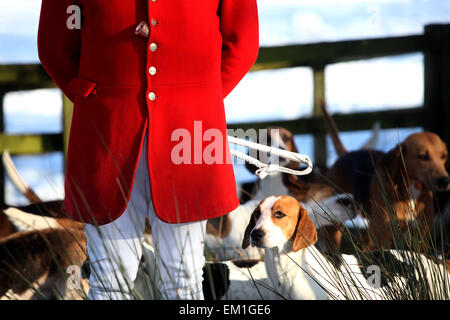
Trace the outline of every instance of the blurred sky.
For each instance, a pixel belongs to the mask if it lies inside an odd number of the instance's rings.
[[[387,36],[415,34],[422,33],[424,24],[435,23],[448,23],[450,19],[450,1],[446,0],[258,0],[260,23],[260,42],[263,46],[293,43],[304,43]],[[41,0],[0,0],[0,42],[2,46],[0,52],[0,63],[25,62],[37,62],[37,52],[35,43]]]
[[[405,35],[421,34],[425,25],[431,23],[450,23],[450,0],[258,0],[260,27],[260,45],[265,46]],[[329,109],[333,112],[370,111],[390,107],[398,108],[418,106],[423,103],[423,57],[420,53],[402,56],[330,65],[326,69],[326,96]],[[225,100],[227,118],[230,123],[282,119],[292,119],[312,114],[312,71],[306,67],[249,73]],[[0,64],[37,63],[36,36],[41,0],[0,0]],[[5,99],[5,130],[10,133],[61,132],[61,103],[60,92],[54,88],[29,92],[16,92],[8,94]],[[59,152],[42,156],[19,156],[14,158],[23,175],[44,199],[62,198],[63,188],[62,157]],[[379,149],[387,150],[404,137],[420,128],[409,130],[395,130],[384,131],[378,144]],[[370,136],[370,132],[342,133],[342,137],[348,149],[357,149]],[[297,136],[296,141],[301,151],[312,156],[312,140],[310,136]],[[6,187],[7,200],[21,203],[26,201],[8,183]],[[235,166],[237,181],[252,179],[243,166]],[[335,160],[335,154],[331,152],[328,159],[330,164]]]

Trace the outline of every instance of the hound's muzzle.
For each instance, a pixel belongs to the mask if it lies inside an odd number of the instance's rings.
[[[263,241],[265,234],[264,230],[260,229],[254,229],[251,233],[250,235],[251,241],[252,246],[261,247],[263,247]]]
[[[435,180],[435,184],[439,192],[440,191],[446,191],[448,190],[450,181],[449,176],[444,176],[440,177]]]

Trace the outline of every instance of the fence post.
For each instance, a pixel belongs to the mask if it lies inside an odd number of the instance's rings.
[[[424,128],[437,134],[448,144],[450,143],[450,24],[434,24],[425,26],[425,30],[424,34],[425,42],[424,60],[425,72],[424,87],[425,85],[424,100],[424,105],[426,112],[426,116]]]
[[[73,103],[63,94],[62,93],[63,105],[63,133],[64,155],[64,172],[66,171],[67,157],[68,146],[70,130],[71,126],[73,110]]]
[[[314,66],[313,69],[314,95],[313,117],[322,117],[323,115],[321,107],[321,103],[325,103],[325,67],[322,65],[318,66]],[[325,167],[327,163],[327,153],[326,134],[322,133],[318,133],[314,135],[314,162],[315,166]]]
[[[5,185],[6,181],[5,176],[5,169],[2,161],[0,168],[0,202],[2,205],[5,204]],[[3,109],[4,103],[4,99],[6,92],[4,91],[0,91],[0,134],[4,135],[4,107]],[[3,142],[6,143],[6,139],[3,139]],[[4,150],[4,146],[2,146],[2,150]]]

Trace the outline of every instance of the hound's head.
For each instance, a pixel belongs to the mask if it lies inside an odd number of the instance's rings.
[[[446,144],[442,141],[438,135],[430,132],[419,132],[411,135],[400,144],[387,153],[381,160],[381,166],[386,169],[396,183],[402,182],[401,171],[405,169],[407,174],[410,179],[416,182],[419,187],[435,191],[446,191],[450,189],[450,178],[447,171],[448,161],[448,152]]]
[[[292,248],[294,252],[302,249],[314,244],[317,240],[317,233],[313,223],[307,212],[295,198],[288,196],[271,196],[264,199],[253,212],[245,232],[242,246],[245,250],[249,245],[262,248],[283,247],[287,242],[292,241]]]
[[[293,134],[288,130],[284,128],[280,127],[267,127],[266,130],[267,135],[260,133],[255,142],[265,145],[270,146],[284,150],[292,152],[298,152],[297,147],[296,147]],[[279,158],[274,155],[265,154],[259,151],[256,156],[257,159],[265,163],[277,163],[282,166],[287,166],[291,161],[283,158]],[[250,172],[254,174],[258,168],[252,164],[246,163],[246,167]]]
[[[309,213],[317,229],[318,228],[328,226],[343,224],[347,220],[355,218],[358,212],[360,211],[356,203],[351,195],[338,194],[317,201],[313,199],[303,204]]]

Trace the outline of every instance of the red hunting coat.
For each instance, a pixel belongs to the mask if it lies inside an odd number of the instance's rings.
[[[74,104],[66,168],[63,213],[83,222],[105,224],[118,218],[125,210],[129,200],[145,132],[148,126],[148,170],[154,209],[159,218],[169,223],[197,221],[221,216],[235,209],[239,204],[226,134],[226,123],[223,100],[250,69],[258,56],[258,18],[256,0],[43,0],[38,33],[38,45],[39,57],[45,69],[63,92]],[[223,147],[214,151],[215,156],[223,154],[223,161],[210,162],[194,160],[195,144],[205,151],[215,138],[200,137],[207,129],[213,129],[222,134],[218,141]],[[171,157],[173,149],[180,145],[181,139],[174,139],[172,135],[176,129],[188,130],[192,138],[189,148],[179,154],[187,159],[191,153],[193,159],[180,164]],[[70,5],[78,5],[81,10],[81,28],[69,29],[67,23],[74,22]],[[150,36],[147,40],[134,34],[135,28],[143,19],[150,26]],[[194,137],[194,121],[201,121],[201,132]]]

